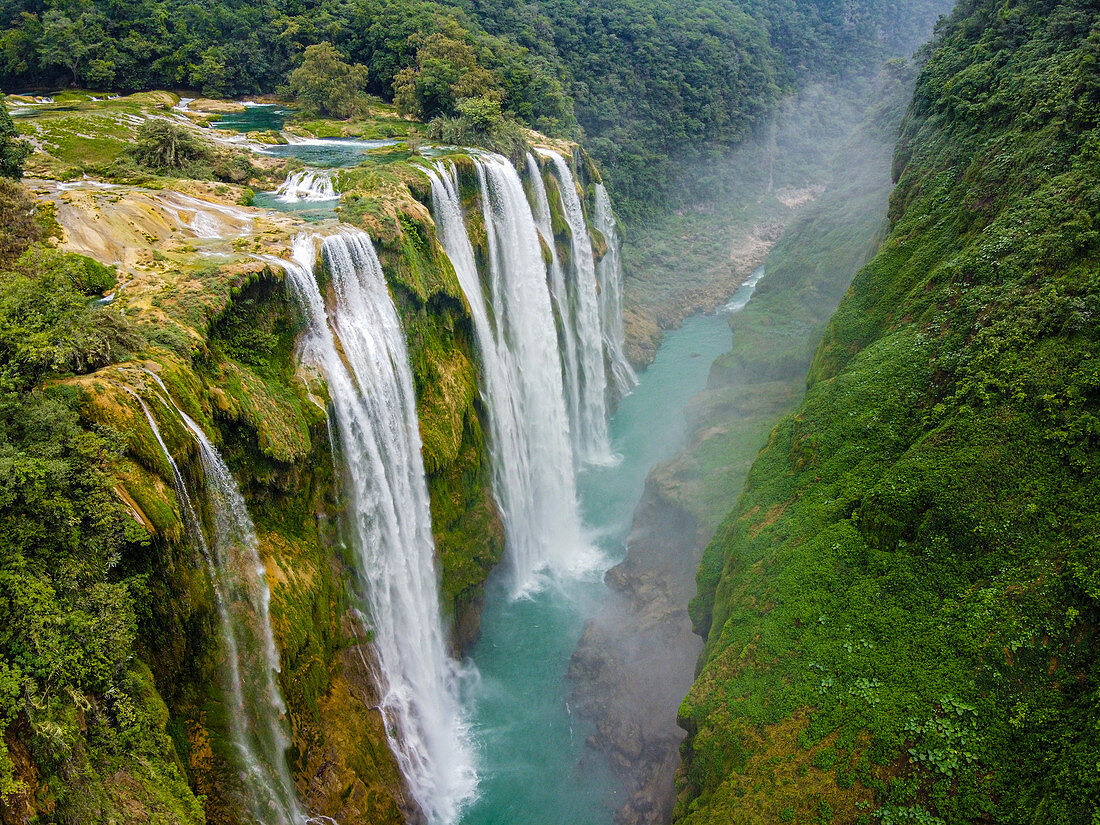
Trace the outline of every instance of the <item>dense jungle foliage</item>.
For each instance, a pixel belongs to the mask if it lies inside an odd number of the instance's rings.
[[[571,105],[548,66],[505,39],[489,35],[460,11],[426,0],[329,0],[297,2],[244,2],[237,0],[204,5],[176,0],[124,0],[120,2],[86,0],[65,3],[5,2],[0,15],[0,85],[11,92],[22,84],[76,84],[87,88],[126,91],[157,88],[187,88],[215,98],[274,92],[302,62],[309,46],[327,43],[346,60],[367,70],[362,73],[363,90],[388,100],[394,98],[394,81],[400,71],[428,60],[433,82],[449,86],[468,60],[487,71],[507,113],[550,134],[570,134],[575,127]]]
[[[448,118],[475,135],[488,132],[483,121],[514,120],[554,136],[576,136],[578,120],[585,131],[589,150],[606,170],[622,215],[640,221],[652,207],[709,196],[706,187],[685,188],[675,171],[714,159],[759,129],[783,93],[809,79],[826,80],[877,68],[886,57],[909,54],[924,37],[933,18],[949,6],[944,0],[829,2],[697,0],[673,5],[655,0],[520,3],[515,0],[273,0],[202,5],[178,0],[9,0],[0,11],[0,86],[10,91],[22,86],[74,84],[104,91],[189,87],[209,96],[237,96],[277,90],[304,92],[291,78],[310,48],[325,44],[354,70],[362,90],[403,105],[403,110],[422,119]]]
[[[700,676],[680,710],[688,736],[677,817],[682,822],[1090,823],[1100,810],[1097,637],[1100,610],[1096,558],[1100,543],[1100,239],[1094,222],[1100,211],[1100,21],[1094,4],[1080,0],[965,0],[929,46],[895,156],[890,233],[875,259],[858,274],[814,358],[806,401],[776,428],[707,556],[722,564],[719,576],[704,568],[693,617],[707,639]]]
[[[95,305],[91,298],[113,284],[114,272],[83,256],[59,252],[39,242],[49,233],[49,222],[33,215],[33,203],[20,185],[0,179],[0,215],[24,219],[6,222],[0,258],[0,507],[0,796],[22,790],[12,771],[18,762],[25,776],[29,759],[51,775],[49,808],[66,821],[100,821],[111,792],[103,776],[135,778],[154,790],[155,806],[182,819],[202,816],[170,757],[171,745],[164,728],[169,714],[154,689],[148,668],[134,657],[140,603],[149,600],[143,576],[119,565],[125,552],[139,552],[149,538],[116,497],[113,471],[126,446],[120,433],[88,427],[80,417],[81,391],[54,379],[59,375],[88,372],[120,358],[142,342],[123,316],[112,309]]]

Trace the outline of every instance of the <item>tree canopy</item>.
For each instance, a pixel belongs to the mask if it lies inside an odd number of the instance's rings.
[[[343,56],[331,43],[326,41],[308,46],[304,52],[302,62],[289,76],[287,88],[290,94],[311,113],[345,119],[352,117],[362,109],[365,103],[364,92],[368,78],[368,69],[360,64],[351,65],[344,61]]]
[[[23,164],[30,152],[30,145],[24,140],[20,139],[9,114],[6,108],[0,102],[0,177],[4,178],[19,179],[23,174]]]

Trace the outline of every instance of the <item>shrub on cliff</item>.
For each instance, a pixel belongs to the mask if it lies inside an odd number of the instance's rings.
[[[41,230],[34,217],[35,205],[27,190],[20,184],[0,176],[0,267],[8,266],[21,256],[32,243],[40,238]]]
[[[158,173],[167,173],[193,171],[195,167],[208,161],[211,153],[198,137],[189,130],[161,118],[151,118],[139,127],[134,145],[130,151],[131,157],[142,167]],[[192,175],[199,178],[203,175]]]

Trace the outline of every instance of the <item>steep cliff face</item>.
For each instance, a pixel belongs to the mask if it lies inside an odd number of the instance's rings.
[[[993,3],[964,2],[939,30],[927,55],[896,152],[890,233],[874,260],[858,274],[813,359],[807,396],[797,413],[779,423],[751,471],[744,493],[709,547],[694,616],[707,640],[698,678],[679,713],[688,730],[676,818],[685,822],[833,821],[858,822],[1088,821],[1097,807],[1095,713],[1097,591],[1095,587],[1097,442],[1096,325],[1089,319],[1096,302],[1097,55],[1098,31],[1094,9],[1080,3]]]
[[[280,686],[287,708],[293,747],[288,755],[303,799],[314,812],[342,819],[387,822],[403,822],[404,800],[400,773],[387,747],[369,663],[373,653],[348,601],[348,572],[338,548],[338,509],[325,415],[312,388],[296,372],[294,350],[298,321],[278,270],[257,263],[243,271],[229,266],[210,279],[225,288],[221,299],[212,301],[203,334],[186,354],[149,348],[140,357],[72,380],[82,394],[81,414],[89,428],[107,427],[124,435],[126,450],[114,468],[119,499],[149,534],[147,541],[132,543],[117,565],[116,576],[142,584],[134,599],[138,630],[134,651],[151,671],[148,700],[165,704],[163,726],[171,739],[164,756],[181,767],[194,793],[205,798],[205,816],[216,823],[241,821],[245,795],[236,765],[238,757],[227,735],[225,667],[228,655],[219,632],[214,593],[199,551],[185,527],[182,505],[174,491],[172,473],[140,406],[124,387],[141,395],[157,420],[167,448],[195,490],[202,475],[193,438],[162,404],[153,373],[165,384],[169,400],[191,417],[216,443],[242,487],[255,524],[271,596],[272,627],[281,662]],[[119,793],[119,805],[153,806],[146,786]]]
[[[115,667],[105,681],[73,681],[47,714],[19,712],[4,720],[6,746],[0,749],[0,819],[14,823],[45,815],[72,822],[126,818],[126,811],[141,810],[158,822],[247,821],[247,793],[230,733],[225,640],[219,629],[219,601],[179,493],[173,460],[203,522],[216,518],[202,498],[204,467],[181,412],[208,436],[231,470],[253,521],[270,597],[270,623],[281,667],[278,681],[291,743],[287,756],[300,801],[310,813],[344,822],[402,822],[420,818],[387,742],[369,634],[349,593],[354,575],[342,534],[341,458],[333,455],[324,380],[299,365],[296,351],[305,325],[280,264],[296,234],[317,229],[291,215],[230,205],[249,196],[241,187],[162,178],[154,186],[30,182],[62,247],[116,266],[121,284],[100,318],[85,297],[78,305],[119,340],[39,391],[64,395],[81,439],[105,438],[82,448],[98,466],[103,514],[85,532],[89,542],[110,525],[118,532],[117,551],[98,574],[118,600],[102,613],[120,625]],[[458,650],[476,638],[484,582],[503,554],[503,528],[493,496],[477,361],[468,306],[432,224],[428,180],[415,153],[400,147],[340,174],[340,218],[371,234],[408,342],[439,563],[444,616]],[[488,255],[474,168],[468,156],[456,155],[478,255]],[[555,196],[553,211],[558,253],[569,255],[570,233]],[[599,174],[581,152],[577,173],[588,200]],[[0,603],[7,616],[19,602],[6,581]],[[331,291],[322,261],[318,261],[322,291]],[[126,712],[137,718],[126,744]],[[279,697],[266,697],[277,716]]]

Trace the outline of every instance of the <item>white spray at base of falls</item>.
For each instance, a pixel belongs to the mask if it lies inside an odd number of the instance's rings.
[[[597,274],[600,286],[599,305],[600,321],[608,362],[612,386],[619,397],[628,393],[639,381],[624,353],[623,306],[622,296],[621,241],[610,199],[602,182],[595,185],[595,226],[604,236],[609,248],[597,266]]]
[[[299,355],[304,363],[319,370],[326,379],[344,468],[347,532],[355,557],[361,595],[368,609],[387,736],[411,794],[431,823],[453,824],[477,788],[472,748],[458,696],[461,674],[458,663],[449,657],[443,631],[431,522],[410,363],[403,330],[370,239],[362,232],[350,230],[325,240],[321,248],[332,279],[335,304],[328,313],[314,274],[317,251],[313,237],[302,235],[294,243],[294,261],[279,261],[308,324]]]
[[[212,541],[208,541],[178,465],[168,450],[156,422],[144,400],[128,386],[123,388],[137,400],[170,467],[187,534],[198,546],[208,566],[225,648],[225,683],[230,739],[238,755],[241,781],[253,820],[264,825],[300,825],[308,821],[300,806],[285,755],[290,742],[285,725],[286,708],[275,679],[280,665],[269,618],[270,595],[265,578],[254,527],[239,489],[220,455],[198,425],[172,403],[163,382],[154,374],[146,371],[164,391],[161,401],[178,416],[196,440],[203,469],[205,501],[210,516]]]
[[[279,200],[285,203],[312,202],[335,200],[339,199],[339,194],[335,191],[332,173],[313,170],[305,170],[289,173],[285,181],[275,190],[275,194]]]
[[[482,370],[482,395],[488,412],[495,497],[503,515],[514,595],[520,595],[540,585],[540,572],[571,573],[597,568],[602,559],[581,533],[568,418],[564,401],[561,360],[538,231],[518,174],[503,156],[478,154],[475,158],[488,244],[488,271],[484,290],[462,210],[456,170],[443,164],[428,172],[431,180],[433,211],[441,243],[450,258],[471,309]]]
[[[583,208],[572,172],[563,157],[556,152],[541,149],[538,154],[548,159],[553,167],[561,198],[561,204],[571,235],[572,264],[567,283],[569,298],[573,307],[573,322],[580,373],[579,416],[574,422],[574,444],[576,453],[581,462],[606,464],[612,461],[608,431],[606,396],[607,387],[594,255]]]

